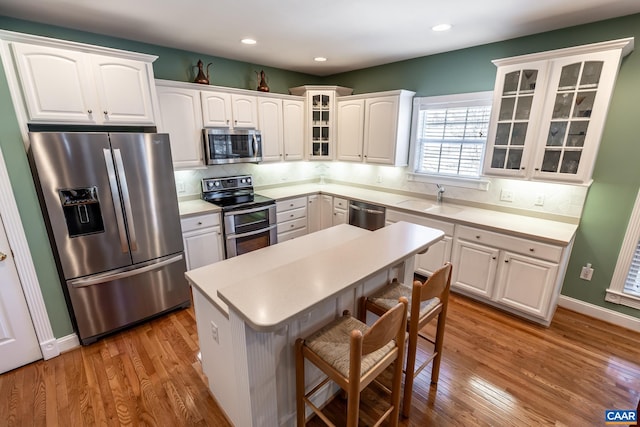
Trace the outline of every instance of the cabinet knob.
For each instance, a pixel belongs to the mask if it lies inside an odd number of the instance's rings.
[[[535,252],[535,249],[533,248],[529,248],[530,253],[531,252]]]
[[[7,259],[7,255],[4,253],[0,252],[0,262],[1,262]]]
[[[504,262],[507,263],[510,261],[507,259],[506,258]]]
[[[108,115],[108,111],[105,110],[103,113],[105,114],[103,115]]]
[[[482,237],[479,235],[474,236],[477,238],[475,239],[479,239]]]
[[[87,111],[88,114],[92,114],[92,110],[90,109],[88,110]]]
[[[202,222],[200,221],[199,220],[198,225],[202,225]]]
[[[534,168],[535,171],[539,171],[541,169],[537,168]]]
[[[290,217],[294,217],[294,214],[290,214]]]
[[[522,167],[519,169],[524,170],[525,170],[525,167]]]
[[[496,260],[496,257],[494,256],[493,255],[492,260]]]
[[[291,223],[290,228],[292,228],[296,225],[292,224]]]

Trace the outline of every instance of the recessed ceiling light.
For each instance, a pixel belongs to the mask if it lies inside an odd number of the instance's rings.
[[[249,38],[244,38],[246,39],[242,39],[241,41],[243,44],[252,45],[256,44],[257,43],[256,40]]]
[[[325,57],[316,57],[315,56],[314,61],[319,62],[323,62],[327,61],[327,58]]]
[[[440,24],[438,25],[434,26],[433,25],[432,30],[436,32],[446,31],[450,29],[451,29],[452,26],[449,24]]]

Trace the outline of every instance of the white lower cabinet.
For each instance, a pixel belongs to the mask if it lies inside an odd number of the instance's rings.
[[[333,214],[332,225],[347,224],[349,219],[348,216],[348,200],[341,198],[333,197]]]
[[[307,196],[278,201],[276,205],[277,217],[278,243],[286,241],[307,234]]]
[[[441,240],[430,247],[427,252],[416,256],[416,272],[421,275],[428,277],[445,263],[451,260],[451,252],[454,229],[454,224],[434,219],[388,209],[386,211],[386,220],[387,224],[404,221],[429,227],[444,231],[445,237]]]
[[[457,226],[454,237],[452,259],[453,267],[452,289],[482,300],[540,323],[549,324],[553,314],[562,282],[571,245],[565,247],[514,237],[466,226]]]
[[[181,219],[181,223],[187,270],[191,270],[206,265],[217,262],[224,259],[224,250],[221,226],[219,213],[211,213]]]

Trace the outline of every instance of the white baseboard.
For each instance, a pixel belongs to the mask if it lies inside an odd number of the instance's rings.
[[[61,353],[71,350],[80,346],[80,343],[77,335],[74,333],[57,339],[58,348]]]
[[[640,333],[640,318],[634,317],[575,299],[560,294],[558,301],[558,305],[562,307],[603,321],[635,331]]]

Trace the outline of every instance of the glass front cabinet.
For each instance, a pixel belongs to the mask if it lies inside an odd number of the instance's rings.
[[[330,160],[335,159],[335,140],[336,118],[337,114],[336,109],[336,96],[352,95],[353,89],[336,86],[300,86],[302,87],[290,88],[290,93],[294,95],[302,95],[306,96],[306,144],[306,158],[309,160]]]
[[[553,180],[586,184],[590,180],[621,58],[633,49],[633,38],[613,41],[494,61],[498,66],[492,115],[488,137],[484,168],[484,174],[518,177],[530,179]]]

